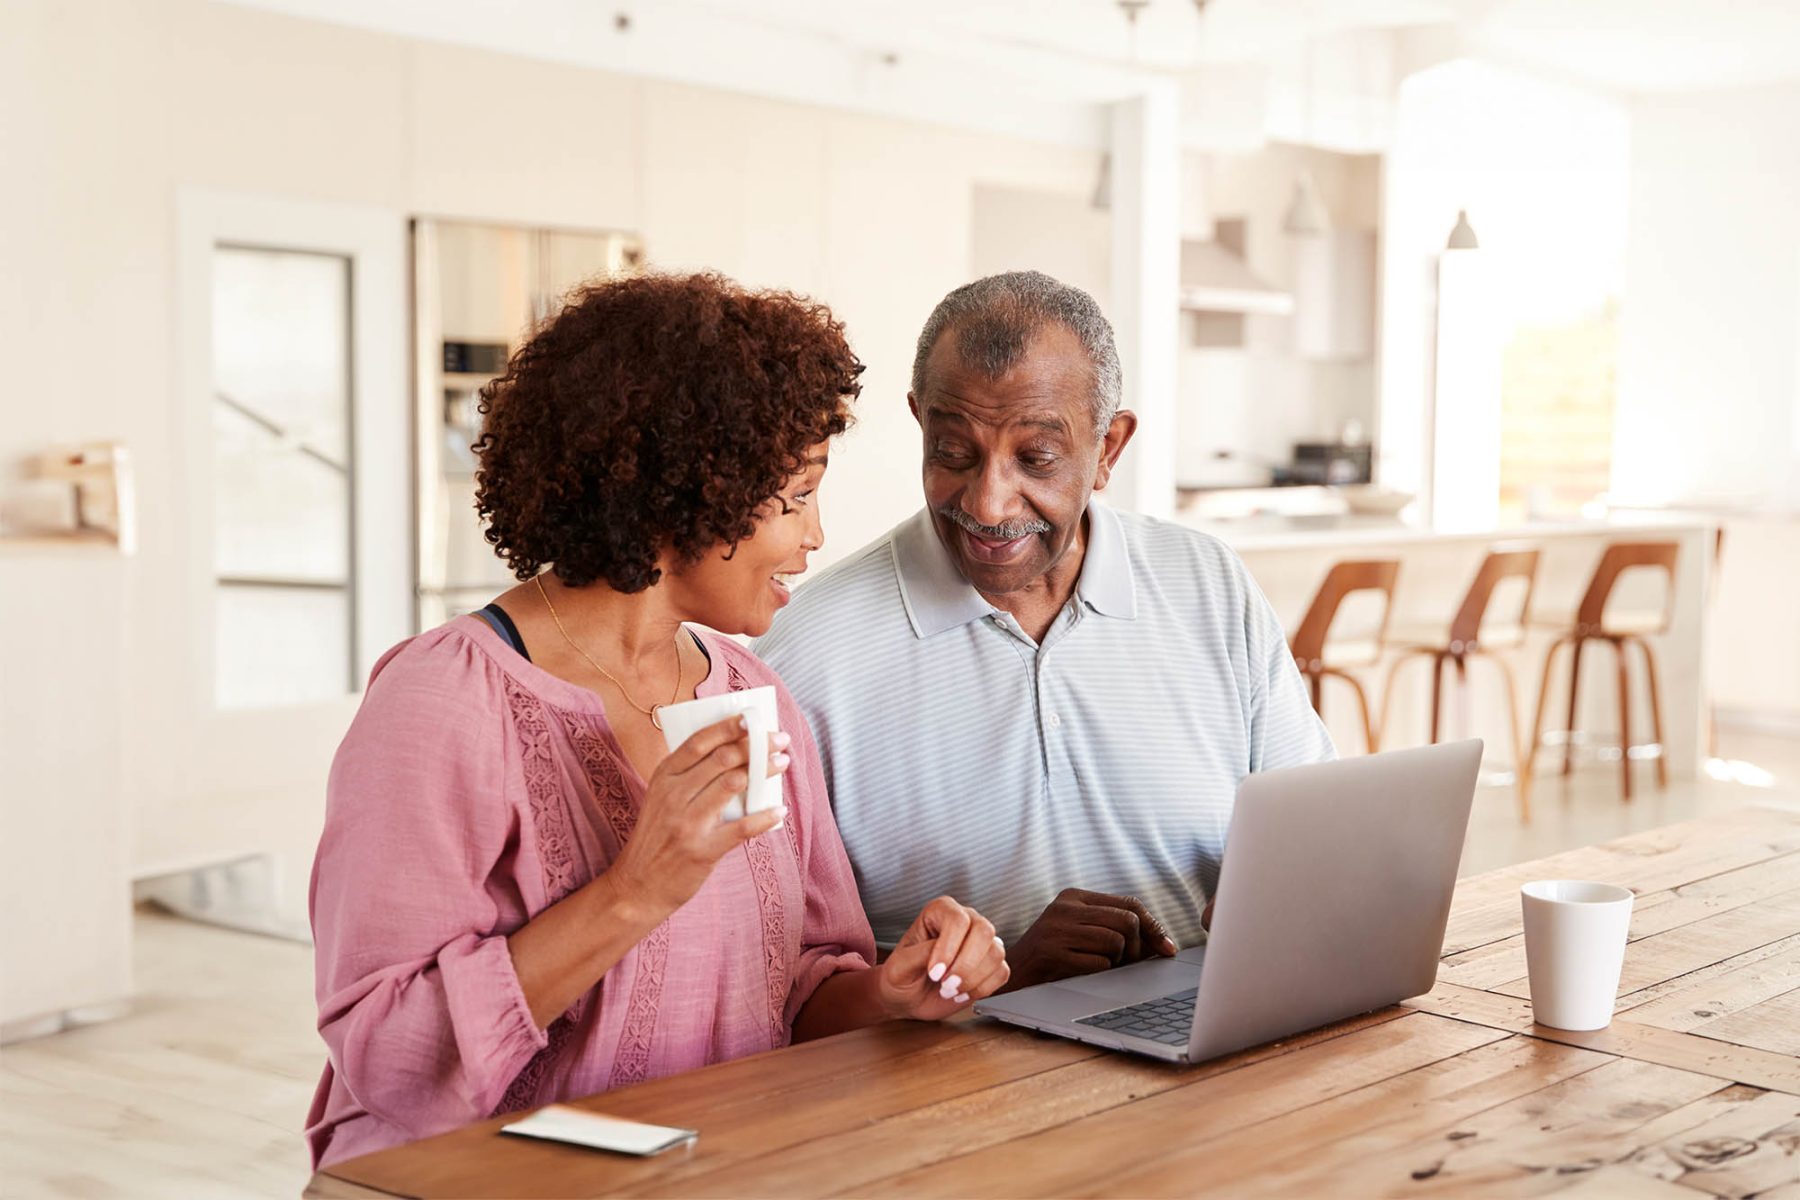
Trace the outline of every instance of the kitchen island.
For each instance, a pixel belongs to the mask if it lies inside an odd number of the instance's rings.
[[[1178,515],[1180,522],[1218,537],[1241,556],[1291,635],[1332,564],[1352,559],[1393,558],[1400,562],[1391,623],[1401,629],[1445,631],[1486,553],[1495,546],[1535,546],[1541,553],[1527,641],[1508,655],[1518,681],[1525,736],[1537,701],[1545,651],[1560,629],[1569,626],[1604,547],[1619,540],[1670,540],[1680,545],[1669,631],[1653,639],[1658,658],[1666,762],[1672,775],[1692,776],[1703,759],[1705,627],[1715,525],[1700,516],[1626,512],[1598,520],[1537,521],[1480,529],[1437,528],[1391,518],[1338,514],[1294,516],[1260,515],[1210,520]],[[1501,674],[1492,664],[1473,659],[1466,696],[1446,692],[1442,737],[1481,736],[1488,742],[1490,765],[1510,764],[1513,757]],[[1429,659],[1420,657],[1399,671],[1383,744],[1386,749],[1422,743],[1428,738]],[[1579,727],[1605,746],[1618,731],[1616,667],[1605,647],[1585,650]],[[1327,721],[1342,753],[1361,752],[1363,739],[1349,687],[1328,679],[1323,697]],[[1615,591],[1608,613],[1659,611],[1666,594],[1659,572],[1644,571],[1625,574]],[[1552,679],[1546,730],[1561,729],[1569,677],[1568,655],[1563,655]],[[1634,654],[1633,742],[1650,743],[1648,695]],[[1343,636],[1354,637],[1375,619],[1364,603],[1347,602],[1341,616]],[[1360,671],[1378,711],[1392,653],[1377,668]],[[1499,617],[1509,598],[1497,592],[1489,618]]]

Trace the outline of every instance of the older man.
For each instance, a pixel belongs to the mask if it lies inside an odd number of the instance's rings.
[[[877,939],[891,945],[926,899],[952,893],[985,913],[1008,942],[1015,986],[1106,968],[1197,940],[1221,858],[1236,787],[1246,773],[1331,758],[1333,745],[1309,704],[1277,619],[1238,559],[1216,538],[1172,524],[1114,510],[1097,500],[1137,424],[1120,406],[1121,375],[1112,329],[1091,296],[1037,272],[989,276],[951,292],[929,317],[917,342],[909,404],[923,434],[924,509],[802,588],[756,650],[780,672],[806,712],[821,749],[837,817]]]

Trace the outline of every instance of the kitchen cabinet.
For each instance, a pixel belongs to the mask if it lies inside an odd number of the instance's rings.
[[[1376,240],[1373,230],[1337,230],[1296,239],[1293,322],[1295,354],[1304,359],[1335,361],[1368,359],[1374,351]]]
[[[11,632],[0,699],[0,876],[5,882],[7,917],[0,934],[0,1042],[54,1031],[65,1023],[123,1003],[130,991],[130,888],[126,864],[128,839],[116,697],[122,684],[124,558],[108,546],[45,543],[32,546],[0,544],[0,620]],[[56,586],[45,586],[46,568],[54,563]]]

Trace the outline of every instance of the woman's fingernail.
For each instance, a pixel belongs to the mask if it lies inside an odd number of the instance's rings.
[[[961,980],[960,976],[952,974],[942,982],[942,990],[946,998],[952,997],[960,990]]]
[[[931,981],[937,982],[942,980],[947,970],[947,964],[943,963],[938,963],[931,967],[928,974]]]
[[[785,750],[791,743],[791,735],[784,731],[775,731],[770,738],[771,743],[777,750]]]
[[[739,731],[748,731],[748,726],[747,717],[741,715],[737,720],[737,727]]]
[[[995,945],[1004,949],[1005,944],[1003,940],[999,935],[995,935],[993,939]]]
[[[955,998],[955,1003],[960,1004],[964,1004],[968,1002],[970,998],[969,994],[965,992],[963,993],[959,993]]]
[[[773,770],[777,772],[784,771],[789,765],[791,761],[790,756],[784,753],[777,753],[770,758],[770,765]]]

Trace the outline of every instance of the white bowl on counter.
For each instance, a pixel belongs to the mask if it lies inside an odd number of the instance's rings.
[[[1413,493],[1386,489],[1372,484],[1357,484],[1337,487],[1333,489],[1346,505],[1351,513],[1360,516],[1397,516],[1416,498]]]

